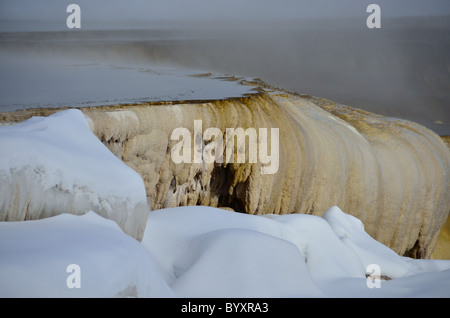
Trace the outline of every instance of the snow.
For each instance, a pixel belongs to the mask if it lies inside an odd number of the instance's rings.
[[[371,259],[365,254],[359,254],[359,248],[369,247],[376,242],[368,240],[361,243],[354,251],[343,242],[339,246],[340,233],[334,231],[334,240],[330,240],[333,226],[351,230],[358,220],[333,207],[324,216],[334,215],[331,224],[321,217],[296,214],[270,217],[241,214],[210,207],[195,206],[171,208],[150,212],[142,242],[137,241],[124,233],[115,222],[89,212],[80,216],[65,214],[39,220],[15,222],[0,222],[0,297],[212,297],[450,297],[450,261],[436,260],[415,260],[391,255],[387,247]],[[380,282],[380,288],[369,288],[365,277],[364,258],[368,261],[380,261],[381,275],[407,263],[413,265],[404,277]],[[80,288],[69,288],[67,283],[72,273],[66,271],[69,264],[77,264],[80,269]],[[364,236],[362,226],[352,232]],[[344,264],[346,256],[352,257]]]
[[[143,228],[139,221],[145,222],[149,210],[143,180],[139,175],[111,153],[90,130],[88,122],[80,110],[72,109],[56,113],[48,117],[34,117],[22,123],[0,127],[0,194],[0,219],[15,221],[53,216],[62,212],[80,214],[95,208],[97,213],[114,220],[129,234],[138,237]]]
[[[371,264],[378,264],[383,270],[383,274],[392,278],[398,278],[422,272],[420,267],[414,263],[408,261],[408,258],[401,258],[393,251],[384,245],[373,239],[364,230],[364,226],[360,220],[350,215],[344,214],[338,207],[332,207],[322,217],[328,222],[342,242],[356,252],[361,260],[365,268]]]
[[[29,212],[39,207],[45,210],[51,207],[53,215],[42,213],[34,216],[39,220],[0,221],[0,297],[279,297],[450,297],[450,260],[417,260],[399,256],[367,234],[361,221],[336,207],[330,207],[322,217],[302,214],[276,215],[249,215],[211,207],[193,206],[169,208],[155,211],[143,210],[137,211],[145,196],[144,184],[137,174],[114,156],[89,130],[87,122],[80,111],[67,110],[46,118],[37,117],[20,124],[0,127],[0,212],[4,214],[15,200],[29,206]],[[143,235],[140,241],[128,233],[123,224],[141,224]],[[388,281],[365,277],[373,273],[391,277]],[[67,205],[69,194],[75,195]],[[72,206],[81,208],[75,214]],[[90,200],[99,204],[83,204]],[[380,273],[374,273],[374,266]]]
[[[143,297],[162,296],[171,297],[173,293],[159,274],[151,257],[139,242],[122,232],[115,222],[103,218],[91,211],[81,216],[63,214],[39,220],[16,222],[0,222],[0,297],[97,297],[138,296]],[[80,288],[68,288],[67,281],[72,272],[67,273],[67,268],[71,263],[80,267]]]
[[[300,214],[258,216],[237,213],[210,207],[193,206],[172,208],[154,211],[149,214],[142,243],[155,260],[164,278],[177,294],[184,297],[373,297],[450,297],[450,261],[438,260],[416,260],[399,256],[387,247],[372,239],[364,230],[361,222],[353,216],[346,214],[337,207],[331,207],[322,217]],[[397,273],[402,269],[402,275],[389,281],[380,281],[380,288],[368,288],[366,275],[372,272],[366,269],[372,264],[379,266],[382,275]]]

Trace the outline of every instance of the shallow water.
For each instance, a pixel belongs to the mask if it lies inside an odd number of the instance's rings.
[[[195,77],[196,72],[180,69],[155,67],[132,65],[117,65],[106,63],[59,58],[25,57],[8,56],[0,59],[0,97],[0,111],[11,111],[28,108],[79,107],[126,104],[136,104],[157,101],[171,101],[212,100],[233,97],[239,97],[252,92],[252,87],[244,86],[234,82],[204,77]]]
[[[7,110],[46,104],[79,106],[85,103],[92,105],[125,103],[164,99],[205,99],[235,95],[236,84],[229,92],[226,85],[212,92],[213,87],[199,79],[186,81],[177,76],[187,69],[193,72],[215,72],[261,79],[268,83],[291,91],[323,97],[348,105],[384,115],[412,120],[424,125],[441,135],[450,135],[450,24],[445,18],[418,18],[383,19],[383,28],[371,31],[359,20],[272,21],[220,24],[212,22],[181,24],[139,25],[143,30],[124,29],[118,30],[107,29],[97,30],[33,32],[0,32],[1,97],[0,109]],[[32,61],[13,63],[4,57],[12,53],[16,60],[21,56],[32,57]],[[178,75],[164,73],[171,76],[155,76],[162,69],[178,69]],[[68,61],[63,66],[35,63],[43,58],[53,62]],[[134,64],[134,70],[117,68]],[[157,68],[156,72],[139,72]],[[10,30],[2,26],[3,31]]]

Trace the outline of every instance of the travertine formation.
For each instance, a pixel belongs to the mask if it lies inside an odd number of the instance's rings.
[[[412,122],[384,117],[315,97],[267,90],[244,97],[213,101],[190,103],[156,103],[139,105],[80,108],[88,119],[92,131],[112,152],[142,176],[153,209],[187,205],[202,205],[231,208],[236,211],[254,214],[304,213],[322,215],[329,207],[337,205],[344,211],[357,217],[363,222],[368,233],[400,254],[420,258],[429,258],[449,212],[450,200],[450,152],[443,140],[430,130]],[[227,128],[279,128],[279,168],[276,174],[261,174],[262,162],[250,163],[174,163],[170,152],[179,141],[170,139],[175,128],[186,127],[194,137],[194,120],[202,120],[202,130],[214,127],[225,133]],[[57,111],[48,109],[2,114],[3,121],[17,121],[35,115],[45,115]],[[205,146],[212,141],[204,140]]]

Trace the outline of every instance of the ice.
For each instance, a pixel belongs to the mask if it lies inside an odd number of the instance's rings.
[[[141,223],[145,222],[149,210],[143,181],[139,175],[111,153],[90,130],[86,119],[80,110],[71,109],[56,113],[48,117],[34,117],[22,123],[0,127],[0,203],[0,219],[15,221],[27,219],[37,219],[63,213],[81,214],[93,209],[103,216],[114,220],[129,234],[137,238],[141,238],[143,230]]]

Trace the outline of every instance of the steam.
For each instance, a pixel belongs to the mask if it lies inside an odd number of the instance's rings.
[[[292,0],[275,1],[263,0],[189,0],[138,0],[122,1],[56,0],[28,1],[24,0],[6,1],[0,0],[0,31],[62,31],[66,32],[26,37],[28,44],[20,43],[16,46],[4,35],[0,37],[1,49],[33,53],[40,52],[49,56],[56,53],[70,59],[83,57],[89,64],[93,60],[113,58],[115,64],[134,62],[163,65],[172,65],[204,71],[260,78],[271,84],[291,91],[329,98],[338,102],[385,115],[413,120],[427,126],[442,135],[450,135],[449,89],[450,80],[448,52],[449,42],[448,36],[450,7],[447,0],[421,1],[417,0],[375,1],[381,7],[382,29],[369,30],[365,23],[367,5],[374,1]],[[66,25],[66,6],[73,2],[80,5],[82,14],[82,30],[68,31]],[[102,33],[93,30],[110,30]],[[76,41],[68,44],[67,39]],[[437,126],[434,122],[444,123]]]
[[[372,0],[357,1],[353,0],[342,0],[338,1],[328,0],[283,0],[279,1],[265,0],[230,0],[226,1],[214,0],[133,0],[127,1],[111,0],[78,0],[74,1],[66,0],[43,0],[39,1],[25,0],[6,1],[2,0],[0,4],[0,20],[54,21],[64,21],[64,17],[59,17],[70,3],[75,3],[81,6],[87,20],[100,21],[122,22],[127,21],[171,20],[190,19],[196,20],[203,19],[283,19],[360,17]],[[447,0],[434,0],[430,1],[412,0],[378,0],[374,1],[383,8],[383,14],[391,16],[441,15],[450,13],[450,8]]]

